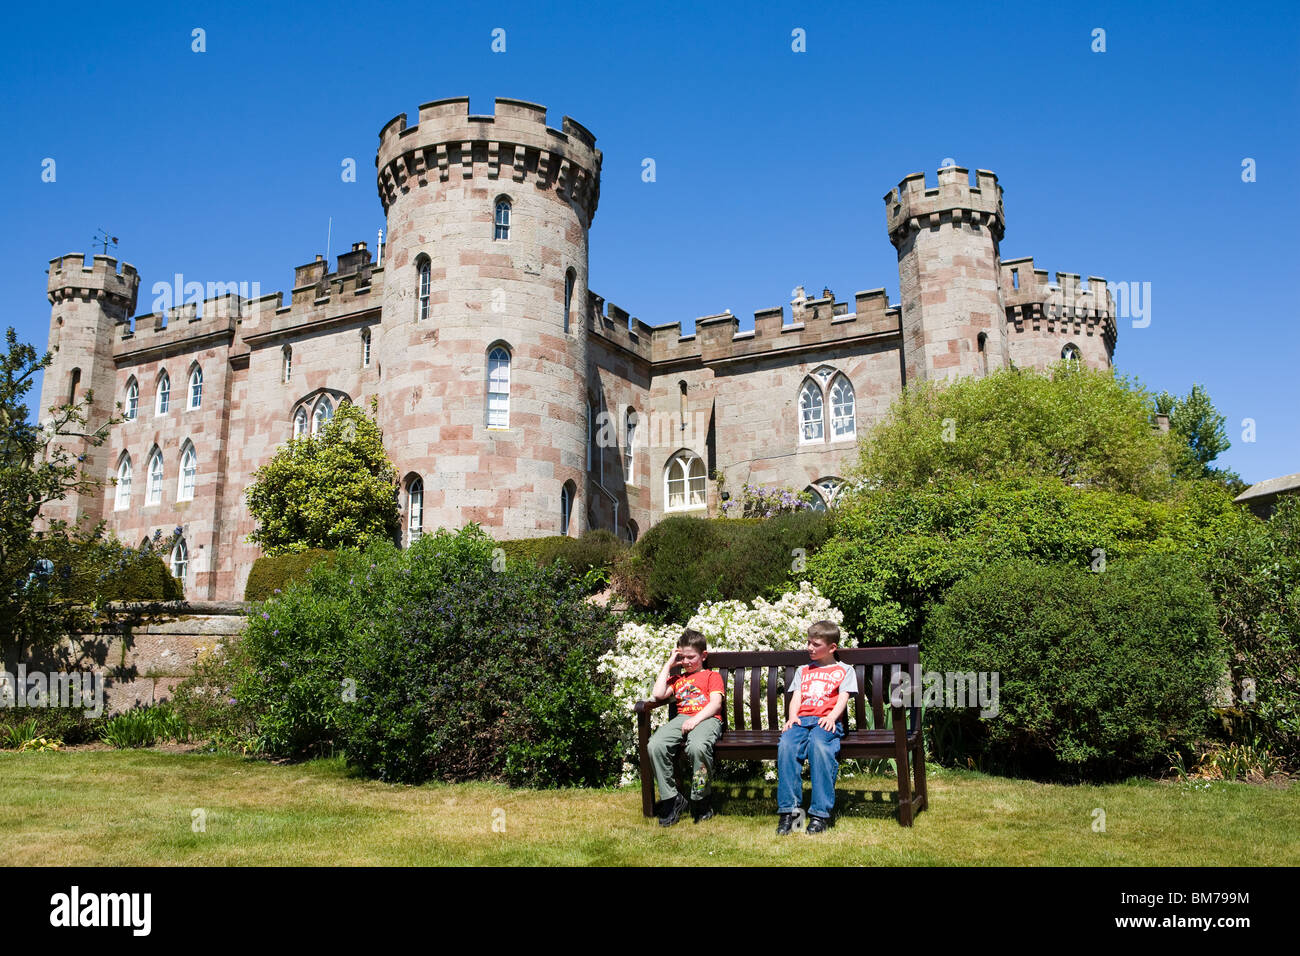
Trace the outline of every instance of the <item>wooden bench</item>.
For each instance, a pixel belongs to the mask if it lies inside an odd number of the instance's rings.
[[[842,715],[846,730],[838,758],[892,758],[896,763],[900,825],[911,826],[916,813],[927,806],[923,741],[919,707],[892,706],[886,702],[893,677],[900,669],[907,671],[913,688],[920,687],[918,644],[899,647],[843,648],[836,653],[840,662],[854,667],[859,689]],[[728,693],[722,716],[725,730],[715,745],[715,761],[775,759],[797,666],[810,663],[806,650],[745,652],[709,652],[706,665],[720,672]],[[675,714],[675,697],[662,701],[638,701],[634,708],[637,715],[639,760],[644,815],[654,816],[654,776],[648,752],[651,710],[668,703],[671,717]],[[766,701],[760,687],[764,670],[767,676]],[[892,726],[886,727],[886,706],[892,718]]]

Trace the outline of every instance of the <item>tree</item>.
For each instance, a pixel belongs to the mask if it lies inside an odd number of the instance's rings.
[[[259,524],[249,540],[261,546],[267,555],[293,553],[312,548],[360,547],[372,539],[396,540],[400,531],[396,471],[384,450],[381,432],[374,420],[359,408],[345,401],[317,435],[306,435],[288,441],[267,464],[256,471],[247,493],[248,509]],[[377,411],[377,401],[372,400],[371,413]]]
[[[1178,465],[1178,472],[1181,477],[1208,478],[1218,481],[1235,495],[1244,490],[1248,485],[1232,470],[1211,468],[1210,463],[1231,447],[1226,434],[1224,416],[1218,413],[1206,390],[1200,384],[1193,384],[1191,391],[1186,397],[1177,397],[1163,390],[1156,398],[1156,412],[1168,416],[1170,432],[1182,442],[1184,454]]]
[[[909,386],[891,408],[889,416],[864,438],[860,466],[850,482],[876,488],[919,489],[950,479],[1051,478],[1072,485],[1133,494],[1152,501],[1173,495],[1178,450],[1171,440],[1151,427],[1152,398],[1140,385],[1107,371],[1072,368],[1062,362],[1042,374],[1029,370],[1009,369],[981,378]]]
[[[91,492],[100,484],[82,471],[83,455],[73,455],[63,440],[71,439],[96,448],[106,440],[110,427],[122,419],[111,417],[95,430],[90,428],[88,419],[94,394],[88,389],[80,401],[48,408],[49,418],[43,427],[28,420],[24,397],[33,385],[35,375],[53,363],[52,351],[40,356],[32,346],[19,342],[14,328],[6,330],[6,349],[0,360],[0,645],[7,666],[14,666],[31,651],[52,647],[74,623],[71,608],[60,602],[61,593],[55,571],[68,573],[68,567],[51,559],[50,554],[66,547],[73,533],[81,543],[100,537],[99,530],[77,532],[62,521],[53,521],[47,531],[37,534],[34,528],[44,506],[69,495]]]

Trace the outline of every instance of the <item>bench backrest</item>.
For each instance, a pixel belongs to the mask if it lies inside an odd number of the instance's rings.
[[[707,665],[720,673],[727,690],[727,699],[723,715],[724,729],[751,730],[780,730],[784,722],[796,668],[810,661],[805,650],[788,651],[708,652]],[[841,648],[837,655],[841,663],[854,667],[859,690],[847,708],[844,717],[846,730],[885,729],[890,718],[889,697],[891,682],[900,670],[908,673],[912,688],[920,687],[919,646],[911,645],[890,647]],[[909,733],[916,729],[920,718],[919,708],[905,702]],[[766,679],[766,693],[762,687],[764,675]]]

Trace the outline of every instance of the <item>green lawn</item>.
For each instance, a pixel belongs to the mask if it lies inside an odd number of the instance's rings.
[[[641,816],[638,790],[523,791],[492,784],[397,786],[356,779],[335,759],[281,766],[223,754],[86,750],[48,753],[0,753],[0,827],[9,863],[28,865],[402,865],[459,864],[532,865],[677,865],[688,861],[736,865],[986,864],[1123,865],[1300,865],[1300,787],[1140,781],[1104,786],[1048,785],[930,767],[931,809],[921,813],[913,829],[900,828],[892,815],[893,779],[871,776],[843,781],[836,801],[846,810],[826,835],[775,837],[773,785],[724,785],[719,817],[696,826],[687,819],[667,831]],[[193,810],[206,811],[206,832],[192,831]],[[1105,832],[1093,831],[1095,807],[1105,811]]]

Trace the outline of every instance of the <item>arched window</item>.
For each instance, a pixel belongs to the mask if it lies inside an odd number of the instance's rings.
[[[667,510],[679,510],[706,506],[706,476],[704,463],[699,457],[688,451],[683,451],[676,454],[669,462],[665,471],[665,499],[667,503]]]
[[[494,240],[508,240],[511,221],[511,202],[504,197],[499,197],[495,205],[495,223]]]
[[[171,558],[171,573],[180,581],[185,582],[188,569],[188,549],[183,537],[177,540],[173,548]]]
[[[827,505],[815,485],[809,485],[804,490],[810,493],[812,500],[811,504],[813,510],[825,512],[827,509]]]
[[[361,332],[361,368],[369,368],[371,359],[371,331],[367,329]]]
[[[170,380],[167,373],[164,369],[160,374],[157,385],[156,392],[156,403],[155,414],[158,415],[166,414],[169,408],[170,388]]]
[[[855,400],[853,388],[846,376],[840,375],[834,381],[830,390],[831,420],[831,442],[855,439]]]
[[[128,381],[126,392],[125,413],[126,420],[131,421],[135,420],[138,414],[139,394],[139,389],[138,384],[135,378],[131,377]]]
[[[196,364],[191,370],[188,383],[188,403],[187,408],[191,410],[200,408],[202,397],[202,387],[203,379],[201,368]]]
[[[148,463],[147,505],[156,505],[161,503],[163,476],[163,459],[161,451],[155,446]]]
[[[312,436],[317,435],[333,417],[334,412],[332,404],[327,397],[322,397],[318,403],[313,414],[312,427]]]
[[[509,424],[510,358],[510,354],[505,347],[497,346],[492,349],[488,358],[488,407],[487,428],[492,429],[507,429]]]
[[[80,368],[74,368],[71,373],[70,378],[69,391],[67,400],[67,404],[75,404],[76,400],[76,392],[81,380],[81,372]]]
[[[427,256],[420,256],[417,262],[418,281],[417,298],[418,307],[417,312],[417,321],[424,321],[429,318],[430,310],[431,282],[431,263]]]
[[[128,453],[123,452],[117,471],[117,484],[115,498],[115,510],[126,510],[129,506],[131,493],[132,475],[132,463]]]
[[[629,520],[625,527],[625,534],[626,540],[630,543],[635,543],[638,537],[639,532],[638,527],[635,521]]]
[[[1077,345],[1073,343],[1068,343],[1063,348],[1060,357],[1072,367],[1077,367],[1081,360],[1081,351]]]
[[[820,387],[809,378],[802,387],[799,398],[800,418],[800,443],[824,441],[824,414],[822,393]]]
[[[408,483],[408,495],[407,510],[408,546],[412,545],[421,537],[423,529],[423,516],[424,490],[422,478],[416,477]]]
[[[812,488],[827,507],[834,506],[837,502],[840,491],[844,484],[841,478],[834,477],[829,477],[818,480]]]
[[[290,346],[286,345],[282,351],[282,381],[287,384],[291,381],[292,367],[292,350]]]
[[[977,339],[979,370],[981,374],[987,374],[987,333],[981,332]]]
[[[304,436],[308,430],[308,414],[305,407],[299,407],[294,418],[293,437],[298,438]]]
[[[566,333],[570,331],[570,322],[572,298],[576,276],[575,270],[571,268],[566,271],[565,279],[564,300],[563,329]]]
[[[629,405],[625,414],[624,468],[625,475],[624,479],[627,484],[632,484],[634,479],[634,459],[635,437],[638,419],[636,410]]]
[[[187,440],[182,452],[177,498],[179,502],[193,500],[197,469],[197,456],[192,444]]]
[[[569,481],[564,484],[561,495],[561,517],[560,534],[566,536],[570,535],[570,527],[574,500],[573,482]]]

